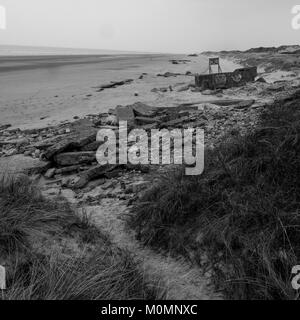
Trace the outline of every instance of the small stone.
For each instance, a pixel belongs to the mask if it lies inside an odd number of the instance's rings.
[[[256,82],[264,83],[268,82],[262,77],[261,77],[257,79]]]
[[[28,150],[24,152],[24,156],[26,157],[30,157],[32,153],[32,151]]]
[[[63,178],[61,184],[62,187],[68,187],[70,183],[71,179],[69,178]]]
[[[14,149],[10,149],[6,152],[6,156],[9,156],[7,157],[11,156],[19,154],[18,153],[17,149],[13,148]]]
[[[41,151],[38,149],[37,148],[34,152],[34,154],[35,158],[39,158],[40,157]]]
[[[55,168],[52,168],[48,170],[45,174],[45,178],[51,179],[52,178],[55,176],[56,170]]]

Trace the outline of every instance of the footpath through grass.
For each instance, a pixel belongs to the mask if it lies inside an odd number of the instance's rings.
[[[43,198],[27,177],[20,177],[16,179],[5,177],[0,184],[0,265],[5,265],[7,272],[7,290],[1,291],[0,300],[86,300],[155,299],[160,296],[159,289],[146,283],[143,275],[128,253],[113,246],[105,235],[93,226],[85,215],[83,218],[78,218],[62,198],[50,201]]]

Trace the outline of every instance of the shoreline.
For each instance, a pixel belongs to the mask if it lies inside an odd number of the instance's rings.
[[[1,124],[11,124],[13,128],[27,129],[42,128],[59,124],[63,121],[70,121],[75,117],[83,117],[89,114],[94,114],[105,112],[119,105],[127,105],[140,101],[147,104],[155,106],[171,107],[182,103],[189,102],[192,98],[196,101],[202,97],[200,93],[191,93],[187,91],[178,92],[181,88],[194,82],[193,76],[185,74],[189,72],[201,73],[207,69],[207,57],[200,57],[153,55],[139,55],[135,56],[99,58],[104,60],[97,63],[90,62],[86,64],[68,65],[59,67],[41,68],[0,73],[0,108]],[[129,79],[134,82],[112,89],[108,89],[98,93],[96,88],[114,81],[123,81]],[[230,71],[237,66],[231,62],[223,61],[225,70]],[[154,88],[167,88],[171,86],[173,91],[161,92],[163,91],[153,92]],[[171,60],[180,61],[184,59],[191,62],[180,62],[174,65]],[[157,75],[167,73],[171,72],[170,77],[160,77]],[[22,86],[20,93],[13,88]]]

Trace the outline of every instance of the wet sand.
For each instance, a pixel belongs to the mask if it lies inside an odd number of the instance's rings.
[[[10,124],[21,129],[45,127],[78,117],[104,112],[119,105],[127,105],[139,101],[158,106],[171,106],[184,102],[188,102],[192,99],[198,100],[202,93],[177,92],[176,88],[194,81],[193,77],[185,76],[185,72],[200,73],[205,72],[207,68],[207,58],[203,56],[191,57],[184,55],[170,55],[136,54],[134,55],[97,55],[81,56],[77,55],[61,56],[54,56],[0,57],[0,124]],[[132,83],[112,89],[108,89],[97,93],[97,87],[115,81],[120,81],[132,78]],[[156,93],[150,91],[154,88],[167,87],[171,85],[175,91],[164,93]],[[157,77],[158,73],[172,72],[184,74],[176,77]],[[234,62],[223,62],[223,71],[229,71],[237,66]],[[184,64],[171,64],[170,59],[185,59],[191,61]],[[148,73],[143,78],[139,79],[142,73]]]

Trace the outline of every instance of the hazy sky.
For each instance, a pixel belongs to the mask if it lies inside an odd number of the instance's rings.
[[[0,30],[0,44],[7,44],[85,48],[143,51],[152,52],[196,52],[204,50],[237,49],[244,49],[256,46],[271,46],[275,45],[300,43],[300,30],[292,30],[291,25],[292,14],[291,10],[294,5],[300,4],[300,0],[0,0],[1,5],[6,7],[7,23],[7,30]]]

